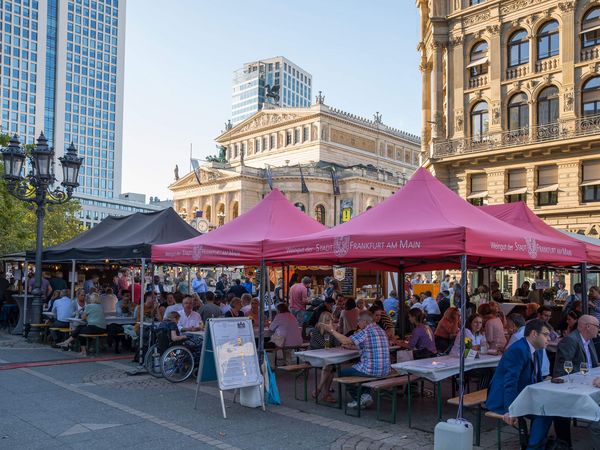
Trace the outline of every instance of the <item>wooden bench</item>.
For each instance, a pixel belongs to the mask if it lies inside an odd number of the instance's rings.
[[[360,398],[362,394],[362,387],[365,383],[391,378],[397,377],[399,375],[395,372],[385,377],[366,377],[356,376],[338,377],[333,379],[333,381],[339,384],[343,389],[344,393],[340,397],[344,402],[344,414],[354,416],[354,414],[348,414],[348,409],[346,400],[347,386],[356,386],[358,390],[356,402],[357,402],[357,412],[356,417],[360,417],[361,412],[360,405]]]
[[[498,450],[501,450],[502,446],[501,445],[501,441],[502,427],[503,427],[505,423],[503,419],[503,415],[501,414],[496,413],[492,411],[488,411],[484,413],[486,417],[496,420],[497,440],[497,446]]]
[[[308,380],[309,370],[313,367],[308,363],[304,363],[300,364],[281,366],[276,366],[276,370],[284,372],[292,373],[294,376],[294,397],[296,400],[300,400],[297,395],[297,382],[300,377],[303,377],[304,395],[303,401],[304,399],[305,403],[308,399]]]
[[[482,407],[487,398],[487,389],[483,389],[478,391],[466,394],[463,397],[463,408],[476,409],[475,414],[475,445],[479,447],[480,443],[481,415]],[[460,397],[454,397],[447,400],[448,404],[458,406],[460,401]]]
[[[362,386],[376,392],[376,397],[377,419],[396,424],[397,408],[397,388],[401,386],[405,386],[411,382],[410,375],[405,375],[403,376],[395,376],[392,378],[383,379],[364,383]],[[380,417],[381,405],[381,397],[386,396],[390,398],[392,403],[391,415],[389,421]],[[408,409],[409,421],[410,423],[411,401],[410,395],[408,396],[408,400],[409,404]]]
[[[96,334],[81,334],[78,336],[86,339],[86,344],[89,343],[89,339],[94,339],[94,351],[95,355],[99,355],[99,346],[100,338],[104,338],[108,337],[108,333],[100,333]],[[89,348],[89,345],[86,345],[86,348]]]

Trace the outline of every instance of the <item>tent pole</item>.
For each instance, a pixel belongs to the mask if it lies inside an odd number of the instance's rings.
[[[191,283],[192,285],[191,276],[191,266],[188,265],[187,276],[188,291],[187,289],[188,295],[192,294],[191,293]]]
[[[581,281],[582,293],[581,295],[582,299],[582,306],[583,314],[587,315],[589,312],[588,290],[587,283],[587,263],[583,262],[580,266]]]
[[[143,340],[144,318],[144,294],[146,290],[145,276],[145,272],[146,268],[145,258],[141,258],[141,290],[139,308],[140,313],[139,316],[140,324],[139,347],[139,364],[142,365],[143,363]]]
[[[264,307],[265,285],[265,260],[261,260],[260,269],[261,273],[260,278],[259,301],[259,321],[258,325],[259,329],[259,340],[258,344],[259,360],[259,365],[262,365],[263,361],[264,351]]]
[[[76,260],[72,260],[71,271],[72,275],[71,284],[71,299],[75,300],[75,289],[76,273],[75,275],[76,269]]]
[[[267,266],[265,267],[266,273],[266,292],[268,292],[268,297],[267,304],[268,302],[269,312],[268,317],[270,323],[272,320],[272,308],[274,301],[271,294],[270,287],[270,278],[269,267]]]
[[[23,314],[23,318],[22,322],[23,326],[23,330],[25,330],[28,323],[28,298],[29,280],[29,276],[28,263],[25,259],[24,266],[25,277],[24,288],[24,297]]]
[[[398,293],[397,291],[399,302],[398,306],[397,321],[396,326],[398,335],[401,339],[405,339],[405,309],[406,305],[405,286],[405,275],[403,266],[400,266],[398,273]]]
[[[465,345],[466,305],[467,272],[467,256],[462,254],[460,258],[461,266],[461,294],[460,317],[461,321],[460,336],[460,342],[459,359],[460,363],[459,382],[459,402],[457,415],[457,419],[463,420],[463,408],[464,386],[464,362]]]

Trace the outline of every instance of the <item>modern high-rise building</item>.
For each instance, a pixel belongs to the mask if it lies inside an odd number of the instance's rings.
[[[2,131],[18,135],[22,143],[32,144],[42,130],[59,158],[69,144],[73,142],[84,160],[80,173],[80,185],[75,194],[81,199],[117,199],[121,191],[123,90],[125,21],[126,0],[0,0],[1,27],[0,34],[1,55],[0,62]]]
[[[234,72],[233,81],[232,106],[232,121],[234,125],[241,122],[263,108],[265,103],[281,107],[307,107],[311,105],[312,82],[312,76],[307,72],[284,57],[280,56],[248,63]]]

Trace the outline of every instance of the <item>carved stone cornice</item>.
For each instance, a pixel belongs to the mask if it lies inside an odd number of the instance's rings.
[[[486,28],[487,32],[491,35],[496,35],[500,33],[500,24],[495,24],[491,25],[488,25]]]
[[[567,1],[563,1],[558,3],[558,5],[559,9],[563,12],[569,12],[574,10],[576,5],[576,4],[575,0],[569,0]]]
[[[569,168],[579,168],[580,163],[581,162],[577,161],[559,162],[561,161],[557,162],[557,166],[560,168],[566,169]]]
[[[485,11],[465,17],[463,22],[465,26],[469,26],[483,22],[487,20],[491,17],[491,15],[489,11]]]
[[[238,130],[235,131],[239,132],[243,132],[278,124],[282,122],[288,121],[298,118],[297,114],[285,113],[283,114],[268,114],[262,115],[258,117]]]
[[[517,0],[506,4],[500,7],[500,14],[508,14],[517,11],[519,11],[530,6],[531,6],[546,2],[548,0]]]
[[[453,47],[458,46],[463,44],[463,36],[462,34],[460,35],[451,36],[450,38],[449,45]]]

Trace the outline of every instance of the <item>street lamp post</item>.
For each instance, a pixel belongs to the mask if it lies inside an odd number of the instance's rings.
[[[41,288],[42,272],[43,224],[47,205],[55,205],[65,203],[71,199],[74,189],[79,186],[78,175],[83,159],[79,157],[72,142],[64,156],[59,158],[63,171],[62,188],[53,186],[56,179],[53,172],[54,149],[48,146],[48,141],[41,132],[35,146],[29,155],[23,150],[15,134],[8,145],[2,152],[4,167],[3,177],[6,182],[7,190],[14,196],[19,199],[36,205],[36,241],[35,276],[33,289],[32,314],[32,323],[41,323],[43,301]],[[22,176],[22,171],[26,158],[31,162],[31,170],[26,176]],[[40,330],[36,328],[32,332],[32,340],[38,339]]]

